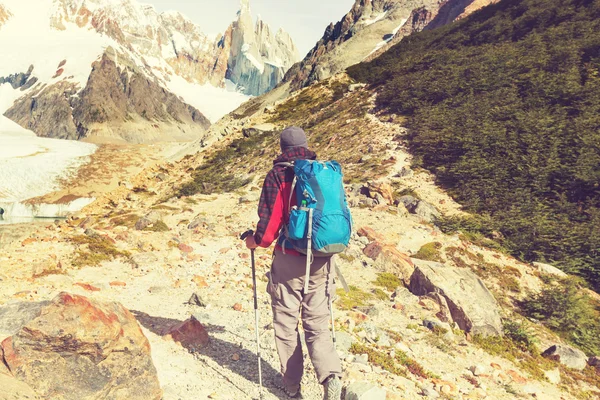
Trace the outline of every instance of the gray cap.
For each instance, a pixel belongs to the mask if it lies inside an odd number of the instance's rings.
[[[298,127],[293,126],[285,129],[281,132],[280,141],[281,150],[284,151],[290,148],[297,147],[301,147],[308,148],[308,145],[306,135],[303,129]]]

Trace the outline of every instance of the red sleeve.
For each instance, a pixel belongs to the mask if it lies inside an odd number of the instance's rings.
[[[284,185],[277,177],[275,171],[271,171],[265,179],[262,190],[258,210],[259,220],[255,234],[255,241],[259,246],[267,248],[278,238],[280,230],[284,222],[285,210],[287,208],[284,199]]]

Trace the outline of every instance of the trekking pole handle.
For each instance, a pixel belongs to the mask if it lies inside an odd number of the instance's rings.
[[[242,234],[240,238],[242,240],[244,240],[249,236],[254,234],[254,231],[251,229],[243,233]]]

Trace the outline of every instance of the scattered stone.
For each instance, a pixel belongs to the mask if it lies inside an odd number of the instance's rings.
[[[238,353],[234,353],[231,357],[232,360],[235,361],[239,361],[240,359],[240,355]]]
[[[145,267],[154,263],[158,262],[158,258],[154,253],[150,252],[146,252],[144,253],[140,253],[136,254],[131,257],[131,260],[135,267],[140,268]]]
[[[135,225],[135,229],[140,231],[145,229],[153,224],[153,222],[145,217],[142,217],[137,221]]]
[[[587,361],[588,365],[595,367],[600,367],[600,357],[595,356],[591,356]],[[1,321],[1,317],[0,319]]]
[[[429,386],[423,386],[421,389],[422,395],[425,397],[432,398],[430,399],[435,399],[440,397],[440,395],[433,387]]]
[[[272,132],[275,131],[276,127],[274,124],[267,123],[265,124],[261,124],[253,126],[248,128],[244,128],[242,131],[243,135],[247,138],[255,136],[264,133]]]
[[[51,302],[43,306],[39,314],[27,322],[17,333],[3,341],[1,347],[3,351],[5,364],[9,367],[14,377],[30,386],[43,398],[59,398],[67,400],[79,400],[85,398],[104,398],[107,393],[117,393],[124,398],[135,400],[162,399],[162,393],[150,352],[150,346],[133,315],[120,304],[95,302],[82,296],[61,293]]]
[[[414,197],[409,195],[401,196],[398,200],[399,204],[403,204],[408,211],[412,213],[417,206],[419,202],[419,200]]]
[[[432,205],[423,201],[419,201],[417,205],[412,212],[420,217],[427,222],[431,222],[440,217],[439,211]]]
[[[178,246],[178,249],[184,253],[189,253],[193,252],[194,249],[190,246],[186,244],[182,243],[181,242]]]
[[[354,84],[350,84],[348,87],[348,91],[350,92],[353,92],[359,89],[366,87],[366,84],[362,83],[358,83]]]
[[[512,381],[518,384],[523,384],[527,383],[527,379],[526,379],[523,377],[517,372],[513,370],[509,370],[505,373],[512,379]]]
[[[361,364],[368,365],[368,358],[369,360],[368,354],[361,354],[359,355],[355,355],[354,360],[353,362],[356,364]]]
[[[87,283],[78,282],[73,284],[75,285],[73,286],[78,286],[84,289],[84,290],[93,292],[100,291],[101,289],[92,285]]]
[[[482,365],[478,364],[478,365],[471,366],[469,369],[475,377],[482,375],[486,373],[485,370],[485,369]]]
[[[494,297],[479,278],[471,271],[466,269],[446,267],[439,263],[413,259],[416,268],[410,282],[409,289],[413,294],[421,296],[432,292],[438,293],[446,299],[453,320],[463,331],[486,336],[491,335],[503,335],[503,330],[498,305]]]
[[[158,179],[160,181],[166,181],[168,178],[166,174],[164,173],[160,173],[156,175],[156,179]]]
[[[194,293],[193,293],[190,298],[185,304],[198,306],[203,308],[206,307],[206,304],[198,294]]]
[[[561,369],[557,368],[556,369],[544,371],[544,375],[549,382],[553,384],[557,385],[561,383],[561,377],[560,370]]]
[[[209,336],[203,325],[192,315],[189,319],[167,329],[163,334],[163,336],[169,336],[176,342],[181,344],[185,348],[189,350],[198,350],[209,344]]]
[[[368,382],[354,382],[347,387],[346,390],[345,400],[385,400],[387,395],[386,390],[382,388],[375,384]]]
[[[537,268],[540,273],[550,275],[556,276],[561,278],[565,278],[568,276],[566,273],[559,269],[551,265],[537,262],[534,262],[533,265]]]
[[[336,332],[336,349],[342,353],[348,353],[352,345],[355,341],[354,337],[346,332],[340,331],[341,332]]]
[[[204,226],[208,225],[208,220],[205,218],[196,218],[188,225],[188,229],[193,230],[197,228],[201,225],[205,225]]]
[[[469,397],[476,399],[483,399],[487,397],[487,394],[485,390],[481,388],[476,388],[470,393]]]
[[[124,282],[120,281],[113,281],[108,284],[112,287],[125,287],[128,285]]]
[[[562,344],[557,344],[550,347],[543,352],[542,356],[559,362],[569,368],[580,370],[584,370],[588,363],[587,356],[581,350]]]
[[[237,304],[234,304],[233,309],[236,311],[241,311],[243,310],[243,306],[239,303],[235,303]]]
[[[199,288],[204,288],[209,287],[209,286],[205,278],[201,276],[197,275],[196,275],[192,278],[192,282],[194,282],[197,286]]]

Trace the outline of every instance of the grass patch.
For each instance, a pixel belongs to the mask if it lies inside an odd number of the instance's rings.
[[[356,259],[354,256],[346,254],[347,253],[339,253],[338,256],[341,259],[349,263],[351,263]]]
[[[519,368],[527,373],[533,378],[537,380],[545,380],[544,371],[556,368],[557,363],[542,357],[534,346],[536,339],[530,334],[525,326],[514,322],[506,322],[504,325],[504,336],[492,336],[484,337],[476,334],[473,339],[473,343],[490,354],[499,356],[514,362]]]
[[[382,300],[389,300],[390,298],[389,294],[387,293],[383,290],[379,288],[375,288],[372,292],[373,296],[377,299]]]
[[[402,376],[406,376],[406,370],[416,376],[427,379],[436,378],[437,376],[424,368],[415,360],[411,358],[403,352],[396,350],[396,354],[394,358],[389,354],[359,343],[353,343],[350,349],[351,354],[367,354],[370,363],[379,367],[391,373]]]
[[[90,266],[99,266],[102,262],[110,261],[118,257],[129,257],[131,253],[118,250],[110,239],[101,236],[93,237],[85,235],[71,237],[70,242],[78,246],[72,263],[75,267],[80,268]]]
[[[158,221],[145,228],[144,231],[161,232],[166,232],[170,230],[170,228],[162,221]]]
[[[438,242],[433,242],[425,244],[419,250],[413,257],[419,259],[429,261],[443,262],[441,255],[440,250],[442,248],[442,244]]]
[[[124,226],[131,229],[135,226],[136,222],[140,219],[140,216],[136,214],[124,214],[126,215],[121,215],[114,218],[110,219],[110,224],[114,226]]]
[[[372,283],[378,286],[382,287],[389,291],[393,291],[398,287],[403,285],[403,281],[398,277],[394,274],[385,272],[378,274],[377,279]]]
[[[364,307],[369,305],[369,301],[373,299],[374,295],[366,292],[353,285],[349,285],[349,292],[345,292],[343,288],[337,289],[336,294],[338,295],[337,306],[342,310],[350,310],[354,309],[358,307]]]

